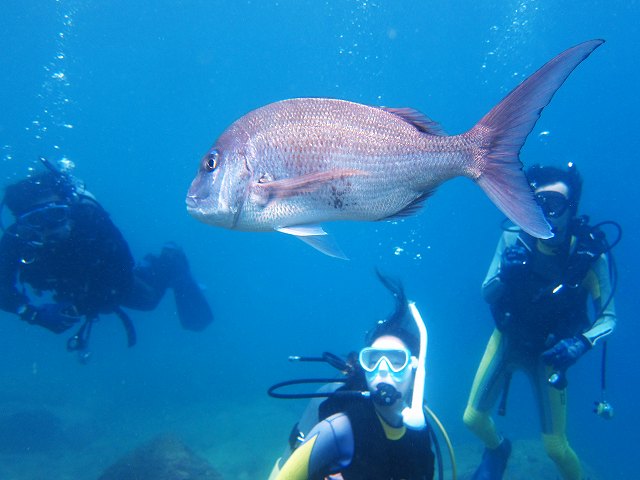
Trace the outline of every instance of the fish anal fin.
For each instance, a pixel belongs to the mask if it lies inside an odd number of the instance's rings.
[[[422,207],[427,198],[431,196],[434,192],[434,190],[430,190],[421,194],[403,208],[397,212],[389,216],[379,219],[384,221],[407,217],[412,215],[418,212]]]
[[[438,122],[433,120],[421,112],[415,109],[406,107],[402,108],[380,107],[382,109],[401,118],[412,125],[418,130],[424,133],[440,136],[447,136],[447,134]]]

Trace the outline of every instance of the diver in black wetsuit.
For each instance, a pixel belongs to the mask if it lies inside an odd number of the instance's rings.
[[[214,319],[210,307],[190,273],[187,260],[182,250],[174,244],[166,244],[159,255],[148,254],[140,264],[135,264],[127,243],[104,209],[76,178],[58,171],[43,158],[47,171],[29,177],[7,187],[3,203],[15,217],[15,222],[6,229],[0,241],[0,309],[15,314],[28,323],[41,326],[59,334],[80,323],[80,329],[68,344],[69,349],[82,351],[86,349],[92,322],[101,314],[117,313],[126,329],[130,346],[135,344],[135,332],[129,318],[121,307],[143,310],[155,309],[168,287],[173,289],[179,318],[184,329],[202,331]],[[51,293],[42,302],[34,300],[44,292]]]
[[[351,372],[344,386],[339,388],[318,406],[311,404],[304,418],[294,429],[296,440],[291,449],[276,463],[269,480],[310,480],[314,479],[367,480],[430,480],[434,479],[435,459],[429,425],[411,425],[404,413],[410,404],[413,408],[412,394],[418,368],[421,344],[418,334],[411,331],[406,325],[409,316],[407,300],[400,284],[379,276],[396,298],[396,310],[390,318],[380,322],[367,334],[365,346],[351,363]],[[363,397],[363,392],[371,394]],[[422,411],[421,401],[418,410]],[[422,389],[423,385],[414,387]]]

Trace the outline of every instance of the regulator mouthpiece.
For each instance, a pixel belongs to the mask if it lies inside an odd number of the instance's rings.
[[[376,391],[371,393],[370,398],[378,405],[387,407],[393,405],[397,400],[401,398],[401,394],[391,385],[386,383],[382,383],[377,386]]]

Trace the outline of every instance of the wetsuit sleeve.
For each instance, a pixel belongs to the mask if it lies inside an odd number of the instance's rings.
[[[16,285],[17,281],[19,258],[18,238],[10,233],[12,228],[10,226],[0,240],[0,309],[12,313],[17,313],[18,308],[28,303],[29,299],[25,294],[19,291]]]
[[[595,311],[600,313],[591,328],[582,334],[589,342],[593,346],[600,340],[612,333],[615,328],[617,319],[616,316],[610,276],[609,271],[609,265],[606,255],[601,255],[594,263],[587,275],[585,282],[593,301]]]
[[[517,232],[504,232],[499,241],[487,273],[482,286],[482,293],[486,302],[491,304],[496,302],[504,294],[505,286],[500,279],[500,270],[501,260],[504,250],[515,243],[518,237]]]
[[[317,424],[308,434],[306,439],[291,455],[283,466],[275,480],[318,480],[340,471],[350,464],[353,456],[354,442],[350,421],[345,413],[337,413]]]

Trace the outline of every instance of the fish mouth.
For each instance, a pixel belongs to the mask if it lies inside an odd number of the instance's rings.
[[[210,197],[208,196],[199,196],[196,194],[190,194],[186,196],[185,201],[187,212],[192,216],[205,223],[232,229],[236,228],[239,218],[240,211],[228,212],[219,205],[216,208],[210,209],[207,203],[202,203]]]
[[[206,200],[210,197],[210,193],[207,189],[207,183],[203,181],[202,177],[199,175],[194,180],[188,189],[185,201],[188,211],[192,212],[201,210],[205,204]]]
[[[198,204],[198,197],[195,195],[187,195],[185,202],[188,210],[193,210],[197,208]]]

